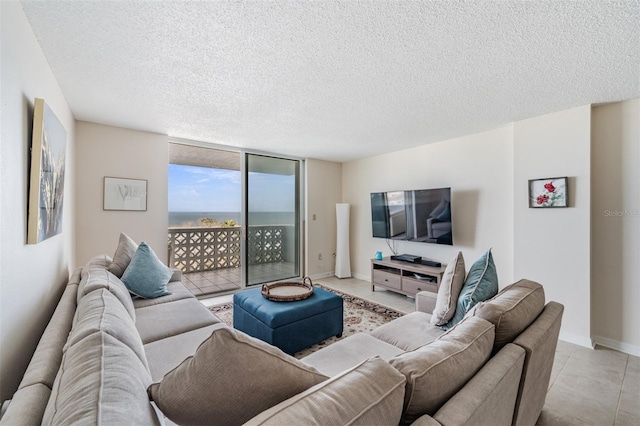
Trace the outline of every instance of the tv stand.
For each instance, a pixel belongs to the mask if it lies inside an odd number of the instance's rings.
[[[417,263],[410,263],[402,261],[393,260],[388,257],[386,257],[381,260],[372,259],[371,274],[371,287],[374,292],[377,285],[391,291],[413,297],[420,291],[429,291],[433,293],[437,293],[442,279],[445,268],[441,266],[437,267],[429,266]]]

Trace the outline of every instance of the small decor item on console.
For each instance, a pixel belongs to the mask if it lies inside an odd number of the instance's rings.
[[[262,287],[261,294],[267,299],[273,301],[296,301],[305,299],[309,297],[313,294],[313,283],[309,277],[305,277],[302,282],[285,282],[285,281],[268,284],[264,284]]]

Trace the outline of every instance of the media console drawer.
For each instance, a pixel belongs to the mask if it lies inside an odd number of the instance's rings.
[[[403,290],[409,293],[413,293],[415,294],[421,291],[427,291],[437,293],[438,289],[437,284],[430,282],[426,280],[420,280],[404,277],[403,279],[402,286]]]
[[[382,270],[375,270],[374,268],[373,275],[373,283],[382,285],[386,287],[390,287],[395,288],[399,290],[401,289],[401,278],[399,274],[389,273],[391,272],[386,272]]]

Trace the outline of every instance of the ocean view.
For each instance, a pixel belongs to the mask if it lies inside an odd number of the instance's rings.
[[[219,222],[223,222],[230,219],[240,223],[241,216],[241,212],[169,212],[169,227],[180,226],[201,226],[200,218],[212,218]],[[249,212],[249,223],[252,225],[290,225],[294,224],[295,212]]]

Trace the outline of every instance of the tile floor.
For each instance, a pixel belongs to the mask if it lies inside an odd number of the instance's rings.
[[[241,271],[238,266],[237,268],[226,268],[200,272],[187,273],[183,274],[183,283],[195,296],[200,298],[237,291],[241,289]],[[295,268],[293,262],[275,262],[271,263],[256,265],[252,265],[249,272],[251,280],[255,282],[269,282],[278,280],[282,277],[295,275]]]
[[[200,297],[240,290],[240,268],[224,268],[226,269],[188,273],[183,273],[183,283],[196,297]]]
[[[640,426],[640,357],[630,355],[601,347],[590,349],[559,340],[545,405],[536,425],[543,426],[577,425],[598,426]],[[329,277],[313,281],[332,288],[370,300],[393,309],[408,313],[416,310],[413,299],[386,290],[378,289],[372,293],[370,283],[352,278],[344,279]],[[222,303],[232,300],[230,296],[202,301],[208,305]]]

